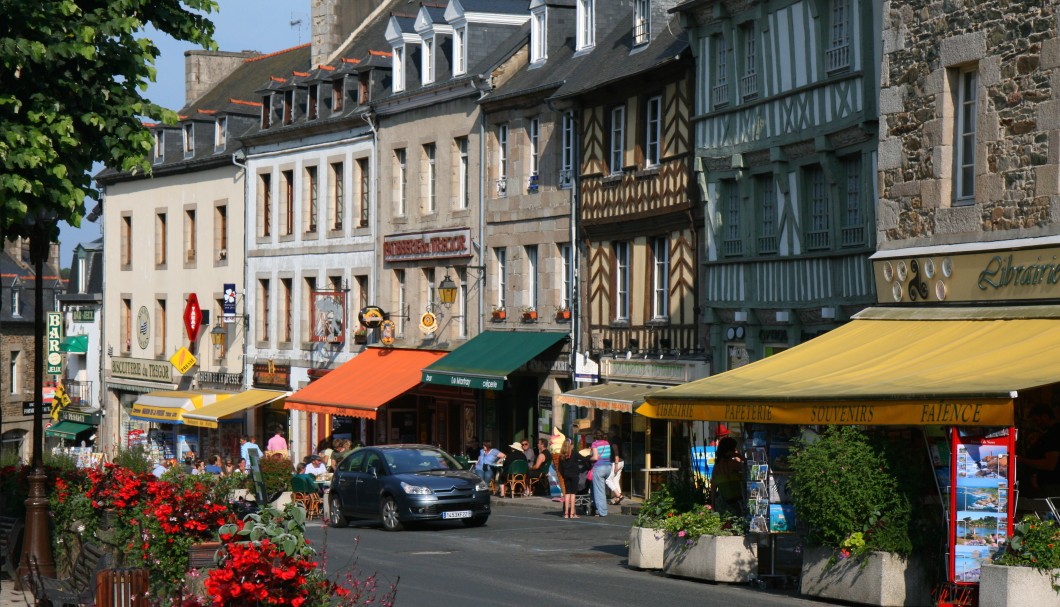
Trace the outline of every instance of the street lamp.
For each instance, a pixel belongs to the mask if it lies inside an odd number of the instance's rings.
[[[223,324],[217,321],[214,326],[209,335],[210,335],[211,342],[215,348],[219,353],[223,352],[223,348],[227,337],[227,329],[221,325]]]
[[[438,290],[439,298],[442,304],[448,309],[452,306],[456,299],[457,291],[458,290],[456,285],[447,272],[447,273],[439,285]]]

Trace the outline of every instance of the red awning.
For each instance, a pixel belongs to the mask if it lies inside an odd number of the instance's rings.
[[[357,356],[287,398],[285,408],[310,412],[375,419],[378,408],[420,384],[422,370],[449,352],[439,351],[381,348],[368,348]]]

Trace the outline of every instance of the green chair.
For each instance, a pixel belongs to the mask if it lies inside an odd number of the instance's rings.
[[[323,502],[315,479],[312,475],[306,474],[294,474],[291,479],[292,493],[292,500],[303,507],[306,511],[307,518],[311,519],[322,514],[323,508]]]
[[[454,456],[459,465],[461,470],[469,470],[471,467],[469,460],[466,456]]]
[[[520,458],[512,462],[509,466],[505,484],[511,496],[511,497],[522,496],[526,494],[528,490],[527,480],[529,471],[529,465],[525,458],[519,455],[510,456]],[[517,488],[522,488],[518,492]]]

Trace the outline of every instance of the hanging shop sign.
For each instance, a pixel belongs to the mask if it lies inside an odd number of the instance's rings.
[[[60,346],[63,336],[63,316],[61,312],[46,312],[46,368],[45,373],[51,375],[57,375],[62,373],[62,356],[60,350]]]
[[[236,301],[237,297],[234,283],[225,283],[223,286],[222,311],[223,323],[231,323],[235,322],[236,316]]]
[[[421,315],[419,326],[420,330],[426,335],[432,335],[436,332],[438,327],[436,315],[432,311],[428,311]]]
[[[385,346],[391,346],[395,343],[396,329],[396,324],[390,320],[384,320],[380,326],[380,343]]]
[[[346,324],[346,293],[339,291],[313,291],[311,297],[311,315],[313,326],[311,341],[327,343],[345,343],[344,328]]]
[[[385,319],[385,313],[379,306],[368,306],[361,309],[358,314],[361,325],[367,328],[378,328]]]
[[[177,369],[178,373],[184,374],[197,364],[197,358],[185,347],[180,347],[169,360],[173,367]]]
[[[392,235],[385,236],[383,246],[384,262],[414,261],[418,260],[441,259],[472,256],[470,227],[457,229]]]
[[[255,363],[253,366],[253,384],[257,387],[273,387],[285,389],[290,389],[290,364],[275,364],[272,360],[262,363]]]
[[[195,293],[191,293],[188,297],[183,316],[184,326],[186,330],[189,340],[194,341],[198,338],[198,334],[203,322],[203,313]]]
[[[171,383],[172,379],[171,365],[165,361],[145,359],[111,357],[111,377]]]

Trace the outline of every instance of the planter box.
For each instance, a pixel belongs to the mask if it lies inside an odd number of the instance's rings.
[[[873,552],[862,562],[852,559],[841,560],[830,566],[829,561],[833,554],[831,550],[812,546],[803,550],[800,592],[805,595],[845,601],[882,607],[932,607],[933,603],[926,574],[928,567],[916,557],[905,559],[890,553]]]
[[[664,560],[664,548],[666,535],[664,531],[650,528],[633,527],[629,534],[628,565],[635,568],[657,570],[662,569]]]
[[[667,537],[665,541],[663,570],[668,575],[699,579],[708,581],[746,583],[752,574],[758,574],[757,542],[752,538],[744,536],[700,536],[692,546],[687,546],[684,539]]]
[[[272,501],[270,505],[275,508],[279,510],[283,510],[284,506],[289,503],[293,501],[293,492],[289,491],[284,491],[276,499]]]
[[[983,563],[979,585],[979,607],[1006,607],[1060,605],[1060,594],[1052,588],[1051,574],[1033,568],[996,565],[989,563]],[[1055,570],[1052,574],[1060,574],[1060,570]]]

